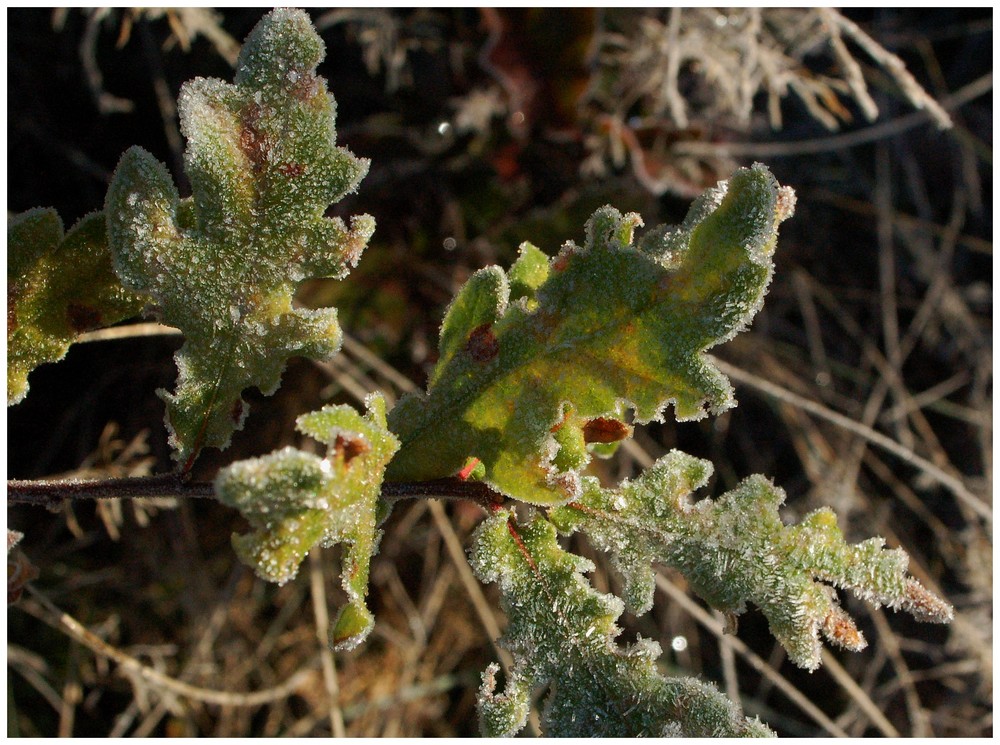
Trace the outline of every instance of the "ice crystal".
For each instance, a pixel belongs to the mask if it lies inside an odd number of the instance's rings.
[[[743,170],[696,200],[682,226],[654,229],[633,246],[633,230],[642,223],[636,214],[623,215],[608,206],[597,211],[587,223],[584,247],[569,243],[551,260],[528,243],[509,273],[492,266],[475,272],[448,309],[440,332],[439,357],[426,394],[409,396],[390,414],[390,425],[401,438],[402,450],[388,472],[391,479],[425,479],[453,474],[472,456],[483,461],[487,481],[510,496],[537,504],[563,502],[579,493],[578,470],[589,460],[589,450],[626,438],[631,432],[622,420],[625,406],[634,409],[637,423],[660,419],[671,402],[678,420],[697,419],[735,405],[730,382],[701,353],[745,328],[759,307],[770,280],[778,223],[789,215],[790,190],[779,185],[762,164]]]
[[[580,573],[593,569],[589,561],[560,549],[554,527],[543,518],[517,525],[511,512],[502,511],[487,519],[476,531],[471,559],[475,572],[484,582],[499,582],[509,623],[501,643],[513,653],[515,662],[503,692],[496,692],[495,665],[486,670],[479,696],[480,725],[487,736],[512,736],[525,725],[532,690],[543,686],[547,693],[542,720],[545,735],[568,737],[699,736],[760,736],[772,734],[761,722],[745,718],[729,700],[711,686],[691,678],[666,678],[655,669],[660,645],[644,638],[625,648],[615,642],[620,630],[615,623],[624,607],[618,598],[595,591]]]
[[[375,393],[366,401],[370,412],[363,417],[349,406],[329,406],[298,418],[298,430],[326,444],[329,452],[324,458],[288,447],[263,457],[238,462],[222,470],[215,481],[218,500],[241,511],[254,531],[245,535],[234,535],[233,544],[240,558],[266,580],[283,583],[294,577],[303,558],[314,546],[346,543],[343,559],[343,586],[349,600],[331,629],[331,643],[339,649],[350,649],[362,641],[371,629],[374,619],[365,605],[370,561],[378,546],[377,511],[383,471],[398,447],[398,442],[385,426],[385,400]]]
[[[797,665],[812,670],[820,665],[820,634],[839,646],[858,651],[866,644],[851,618],[839,606],[834,587],[846,589],[871,602],[905,610],[924,621],[945,622],[952,618],[951,608],[906,574],[908,559],[901,549],[885,549],[881,537],[847,545],[831,510],[816,510],[796,525],[784,525],[777,513],[785,494],[762,476],[751,476],[720,498],[691,502],[691,494],[706,483],[713,470],[709,462],[673,450],[634,480],[613,489],[602,488],[594,478],[585,478],[580,499],[552,510],[549,516],[561,531],[583,530],[598,548],[608,552],[625,581],[625,598],[631,610],[642,614],[653,604],[653,562],[679,569],[700,596],[726,614],[741,614],[750,601],[766,615],[772,631]]]
[[[179,103],[182,130],[187,139],[185,166],[194,195],[182,202],[165,167],[140,147],[128,150],[117,167],[107,198],[108,233],[117,271],[125,285],[153,296],[160,318],[184,331],[186,342],[177,354],[178,382],[174,393],[163,392],[175,458],[186,467],[202,447],[225,447],[248,413],[240,393],[252,385],[269,395],[277,388],[287,358],[297,355],[324,360],[339,350],[341,336],[335,309],[292,309],[295,286],[308,277],[343,277],[356,262],[375,226],[370,216],[355,217],[349,229],[341,220],[324,217],[325,208],[356,188],[369,164],[335,145],[335,103],[315,70],[324,53],[324,46],[303,11],[277,10],[264,17],[249,36],[239,57],[234,86],[220,80],[197,78],[182,87]]]

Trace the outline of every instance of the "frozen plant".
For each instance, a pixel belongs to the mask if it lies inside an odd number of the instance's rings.
[[[646,638],[622,647],[616,621],[625,608],[642,615],[652,606],[653,564],[675,567],[702,598],[732,618],[755,604],[795,663],[809,670],[820,665],[820,639],[857,651],[865,640],[837,599],[836,587],[935,623],[951,619],[951,608],[907,574],[907,556],[875,539],[849,546],[829,509],[815,512],[795,525],[785,525],[776,512],[785,495],[765,477],[753,474],[718,500],[692,498],[712,473],[710,463],[673,450],[635,479],[608,489],[585,471],[593,456],[607,456],[639,426],[672,414],[679,422],[717,414],[736,405],[731,384],[704,352],[746,328],[760,307],[771,279],[779,225],[794,212],[794,194],[759,163],[702,194],[679,226],[658,226],[639,234],[641,217],[603,206],[585,224],[583,246],[568,241],[555,257],[526,242],[511,268],[487,267],[474,274],[447,308],[428,388],[391,408],[374,392],[363,415],[349,406],[327,406],[298,418],[298,430],[324,446],[319,455],[290,447],[224,467],[214,480],[214,496],[246,517],[251,531],[232,536],[235,553],[266,581],[287,582],[313,547],[343,544],[343,584],[348,600],[329,630],[335,648],[355,648],[376,622],[365,603],[371,562],[391,508],[405,497],[466,496],[487,512],[471,542],[471,565],[482,582],[498,584],[509,622],[501,643],[515,656],[501,691],[492,665],[485,671],[479,698],[480,727],[486,735],[513,735],[526,724],[534,690],[544,689],[542,728],[549,735],[760,736],[771,731],[707,683],[658,671],[659,643]],[[55,214],[38,210],[9,223],[16,303],[23,303],[27,287],[44,288],[30,317],[64,316],[78,300],[52,280],[61,256],[88,236],[84,253],[103,283],[88,320],[109,323],[146,301],[149,313],[184,332],[175,392],[162,392],[180,486],[203,448],[224,448],[245,417],[244,388],[273,392],[290,355],[329,358],[341,343],[335,309],[293,309],[294,287],[311,276],[347,276],[375,227],[366,215],[345,223],[323,216],[326,207],[357,187],[368,165],[335,144],[334,104],[316,70],[325,48],[304,12],[278,9],[259,22],[240,53],[234,84],[198,78],[183,88],[179,106],[193,197],[181,200],[165,167],[139,148],[124,153],[102,213],[64,236]],[[593,589],[585,576],[591,562],[560,548],[556,534],[579,531],[608,553],[626,588],[622,599]],[[73,337],[71,328],[51,343],[9,325],[8,342],[25,369],[54,358]]]

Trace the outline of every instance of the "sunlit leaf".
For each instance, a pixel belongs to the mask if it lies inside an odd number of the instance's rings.
[[[594,591],[581,574],[594,568],[590,562],[560,549],[554,527],[543,518],[516,525],[511,512],[502,511],[487,519],[475,532],[471,561],[481,581],[499,583],[509,623],[501,643],[514,654],[514,666],[503,692],[495,692],[495,665],[487,669],[479,698],[481,728],[487,736],[510,736],[524,727],[532,691],[541,687],[545,692],[542,724],[545,735],[565,737],[708,736],[763,736],[771,734],[764,724],[741,716],[736,706],[711,686],[690,678],[668,678],[657,672],[656,661],[661,651],[658,643],[641,638],[626,648],[615,643],[620,630],[615,623],[624,608],[619,598]]]
[[[901,549],[886,549],[882,538],[873,538],[854,545],[847,544],[830,509],[815,510],[796,525],[785,525],[777,512],[785,493],[761,476],[752,476],[719,498],[691,502],[692,492],[705,485],[712,472],[711,463],[673,450],[636,478],[613,489],[603,489],[595,479],[586,477],[581,498],[551,511],[550,518],[564,533],[582,529],[600,550],[607,551],[625,580],[625,598],[631,610],[641,614],[651,607],[653,596],[653,562],[681,570],[694,591],[718,609],[732,615],[744,612],[747,602],[756,605],[768,619],[772,633],[786,648],[791,659],[802,668],[817,669],[821,660],[820,635],[839,646],[858,651],[866,646],[860,631],[839,604],[833,587],[847,589],[872,603],[908,611],[921,621],[944,622],[951,620],[952,609],[907,574],[908,557]]]
[[[363,416],[348,406],[329,406],[298,418],[298,430],[326,444],[328,451],[325,458],[288,447],[266,456],[237,462],[220,471],[216,481],[216,494],[221,502],[239,510],[251,525],[252,533],[232,537],[238,556],[267,581],[283,583],[294,577],[304,557],[317,545],[330,546],[343,542],[343,586],[349,600],[331,629],[331,643],[342,649],[350,649],[362,641],[371,629],[374,619],[365,605],[370,561],[378,546],[377,511],[383,471],[399,444],[385,426],[385,400],[378,394],[368,398],[369,413]]]
[[[771,275],[778,224],[791,213],[793,196],[761,165],[739,171],[695,202],[682,226],[654,228],[633,246],[633,230],[642,223],[636,214],[623,215],[608,206],[597,211],[586,225],[586,243],[581,249],[570,242],[551,260],[528,243],[509,273],[491,266],[474,274],[449,307],[442,326],[438,360],[426,393],[406,398],[390,415],[390,423],[403,445],[389,472],[388,479],[425,479],[453,474],[472,456],[484,463],[486,481],[512,497],[537,504],[561,503],[579,494],[579,470],[589,459],[588,449],[622,440],[632,433],[623,416],[629,407],[638,423],[661,419],[670,403],[678,419],[696,419],[734,406],[732,386],[702,352],[742,330],[760,306]]]
[[[188,141],[184,164],[193,189],[193,198],[181,201],[167,169],[139,147],[127,151],[118,166],[107,197],[108,232],[117,270],[125,285],[153,296],[162,320],[182,330],[186,340],[176,357],[179,373],[176,391],[159,393],[166,400],[174,457],[186,467],[203,447],[225,447],[248,413],[240,392],[253,385],[266,394],[275,392],[288,357],[328,358],[339,349],[341,337],[335,309],[304,310],[291,307],[296,286],[309,277],[343,277],[357,261],[375,226],[370,216],[354,217],[351,227],[323,215],[328,206],[356,188],[369,166],[335,144],[335,104],[315,70],[324,53],[324,45],[303,11],[276,10],[265,17],[248,37],[238,62],[234,86],[217,79],[196,79],[183,86],[179,103],[182,130]]]

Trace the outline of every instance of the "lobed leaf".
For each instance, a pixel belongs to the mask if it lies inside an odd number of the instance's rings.
[[[587,223],[584,247],[568,243],[552,261],[528,243],[508,274],[493,266],[474,273],[447,310],[441,330],[438,360],[426,393],[406,397],[390,414],[390,425],[403,444],[387,475],[392,480],[422,480],[453,474],[472,456],[484,463],[486,481],[510,496],[536,504],[562,503],[579,494],[579,472],[596,446],[604,448],[631,435],[624,411],[630,407],[639,423],[659,419],[670,402],[678,419],[696,419],[734,406],[732,386],[702,352],[744,329],[759,307],[770,279],[778,224],[792,212],[792,190],[780,187],[765,166],[740,170],[695,202],[681,227],[654,229],[633,246],[633,230],[642,222],[636,214],[623,215],[608,206],[597,211]]]
[[[122,287],[113,270],[106,239],[103,214],[96,213],[86,216],[65,234],[58,214],[53,209],[34,209],[12,217],[8,224],[7,311],[7,374],[8,406],[20,402],[28,392],[28,374],[40,364],[58,361],[64,357],[71,343],[83,332],[110,325],[140,312],[145,302],[141,296]]]
[[[277,10],[264,17],[247,38],[238,62],[235,85],[201,77],[183,85],[179,102],[182,131],[188,140],[184,162],[194,196],[182,201],[165,166],[139,147],[128,150],[117,167],[107,198],[108,234],[118,273],[127,286],[153,296],[162,320],[184,331],[186,342],[177,354],[178,381],[175,393],[159,392],[167,403],[167,418],[175,458],[188,467],[201,447],[227,447],[233,430],[241,428],[247,412],[240,393],[254,385],[268,396],[276,390],[288,357],[330,358],[340,347],[341,337],[335,309],[305,310],[291,307],[296,285],[311,277],[342,277],[355,265],[375,226],[370,216],[355,217],[349,229],[340,219],[323,216],[328,206],[356,188],[369,166],[335,144],[335,103],[315,70],[324,53],[323,44],[303,11]]]
[[[815,510],[797,525],[784,525],[777,512],[786,495],[762,476],[751,476],[718,499],[690,502],[692,492],[706,484],[713,470],[710,463],[675,450],[664,456],[638,478],[613,489],[603,489],[595,479],[586,477],[580,499],[552,509],[549,517],[562,533],[583,530],[598,548],[609,553],[625,584],[624,595],[630,610],[641,614],[651,607],[654,587],[653,562],[680,569],[696,593],[716,608],[732,616],[742,613],[750,601],[763,611],[773,633],[797,665],[813,671],[821,662],[820,633],[831,643],[853,650],[864,649],[865,641],[853,621],[839,605],[834,587],[851,590],[864,600],[908,611],[922,621],[945,622],[952,618],[952,607],[932,594],[906,573],[908,558],[901,549],[885,549],[881,537],[848,546],[830,509]]]
[[[375,393],[366,400],[369,411],[364,417],[348,406],[329,406],[297,418],[298,430],[326,444],[329,450],[325,458],[288,447],[268,455],[235,463],[220,471],[214,484],[219,501],[239,510],[251,525],[252,533],[233,536],[233,545],[242,561],[253,567],[261,578],[281,584],[295,577],[302,559],[318,544],[324,546],[345,543],[343,559],[343,587],[349,598],[330,631],[331,644],[340,649],[351,649],[362,641],[373,627],[373,617],[365,605],[370,562],[379,542],[378,504],[383,472],[399,445],[385,425],[385,399]]]
[[[657,672],[656,660],[661,650],[657,643],[641,638],[633,645],[622,648],[614,641],[621,630],[614,624],[624,608],[619,598],[594,591],[580,573],[594,569],[590,561],[563,551],[558,544],[554,527],[544,519],[535,519],[524,525],[515,524],[512,512],[501,511],[487,519],[476,531],[471,557],[473,568],[482,581],[499,583],[509,624],[501,642],[514,654],[514,667],[502,693],[495,692],[495,664],[487,669],[479,697],[480,724],[485,736],[510,736],[525,726],[532,690],[543,686],[547,693],[542,720],[545,735],[567,737],[706,736],[762,736],[772,734],[764,724],[741,716],[735,705],[713,687],[690,678],[666,678]]]

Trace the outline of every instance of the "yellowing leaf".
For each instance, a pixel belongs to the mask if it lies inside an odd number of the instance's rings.
[[[563,502],[579,493],[579,470],[589,458],[585,446],[606,445],[631,434],[623,419],[625,407],[632,408],[637,422],[657,421],[672,402],[677,419],[695,419],[733,407],[732,386],[702,352],[743,330],[759,307],[771,276],[778,224],[790,214],[793,196],[760,164],[740,171],[695,202],[682,226],[655,228],[633,246],[633,229],[641,224],[639,217],[606,207],[596,212],[586,226],[587,239],[582,249],[569,242],[552,261],[528,243],[508,275],[496,266],[475,273],[447,310],[441,332],[438,360],[427,393],[406,398],[390,414],[390,425],[403,444],[387,475],[390,480],[420,480],[454,474],[470,456],[483,462],[486,481],[510,496],[540,505]]]
[[[325,546],[346,542],[343,558],[343,586],[349,600],[331,629],[331,644],[344,650],[361,642],[371,629],[374,619],[365,605],[370,561],[378,545],[377,509],[384,468],[398,447],[398,441],[385,427],[385,401],[378,394],[368,398],[369,413],[362,416],[349,406],[329,406],[298,418],[298,430],[326,444],[329,452],[324,458],[289,447],[262,457],[238,462],[220,471],[215,483],[218,500],[242,512],[254,531],[245,535],[234,535],[233,543],[239,557],[267,581],[283,583],[294,577],[303,558],[318,544]]]
[[[64,235],[62,221],[53,209],[35,209],[13,217],[8,224],[7,367],[8,405],[18,403],[28,392],[28,374],[39,364],[61,360],[72,342],[83,332],[109,325],[140,312],[144,302],[141,296],[124,288],[115,275],[107,245],[104,216],[98,213],[86,216]]]

